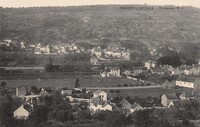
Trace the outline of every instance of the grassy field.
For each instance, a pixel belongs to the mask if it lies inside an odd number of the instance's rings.
[[[43,80],[50,79],[59,79],[72,78],[85,77],[83,78],[93,77],[93,75],[96,75],[100,73],[94,72],[71,72],[67,73],[66,71],[66,73],[62,72],[58,72],[56,73],[26,73],[18,74],[12,73],[4,74],[0,74],[0,80],[35,80],[39,79]]]
[[[114,93],[112,92],[109,91],[111,90],[104,90],[108,93],[108,97],[114,97],[121,96],[125,97],[128,96],[132,97],[136,97],[136,96],[141,98],[145,98],[149,96],[154,97],[159,97],[164,94],[175,93],[180,93],[184,91],[186,92],[190,92],[193,90],[191,89],[183,88],[175,89],[171,89],[155,88],[150,88],[146,89],[139,89],[123,90],[118,90],[121,92],[117,93],[116,91],[116,89]]]
[[[35,86],[40,87],[55,87],[57,89],[65,87],[69,87],[70,88],[74,86],[75,82],[75,78],[69,77],[62,79],[46,79],[40,80],[42,79],[26,80],[0,80],[0,82],[4,81],[6,82],[8,87],[17,87],[23,85],[28,87]],[[119,85],[123,86],[123,84],[128,84],[133,86],[139,82],[131,80],[130,79],[112,78],[95,78],[90,77],[88,78],[78,78],[80,83],[81,87],[96,87],[94,86],[102,87],[100,86],[104,87],[115,86]]]

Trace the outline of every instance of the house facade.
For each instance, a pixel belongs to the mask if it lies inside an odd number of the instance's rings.
[[[27,93],[27,88],[24,86],[19,86],[21,87],[17,87],[16,90],[16,96],[19,97],[24,97]]]
[[[19,119],[27,119],[31,113],[32,107],[31,107],[28,105],[22,105],[17,109],[15,110],[13,114],[14,118]]]
[[[93,98],[98,98],[103,101],[107,101],[107,93],[101,90],[96,90],[98,91],[93,92]]]
[[[156,67],[156,63],[154,61],[150,60],[149,60],[147,61],[146,61],[144,66],[148,69],[155,68]]]
[[[198,78],[190,77],[181,77],[177,79],[176,82],[176,86],[178,86],[190,88],[200,88],[200,80]]]

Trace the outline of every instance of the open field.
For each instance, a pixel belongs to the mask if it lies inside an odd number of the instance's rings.
[[[0,80],[0,82],[4,81],[6,82],[8,87],[17,87],[23,85],[28,87],[35,86],[40,87],[55,87],[57,89],[65,87],[69,87],[70,88],[74,86],[75,82],[75,78],[69,77],[62,79],[47,79],[43,80],[39,79],[29,80]],[[90,78],[79,78],[79,82],[82,88],[83,87],[111,87],[119,85],[123,86],[123,84],[126,84],[134,86],[139,82],[128,79],[114,78],[94,78],[88,77]]]
[[[108,97],[113,97],[122,96],[126,97],[127,96],[134,97],[138,96],[136,97],[144,98],[149,96],[154,97],[159,97],[164,94],[173,93],[180,93],[184,91],[192,92],[191,91],[193,90],[191,89],[183,88],[175,89],[171,89],[155,88],[147,88],[149,89],[143,88],[145,89],[125,89],[127,90],[122,89],[118,90],[121,92],[117,93],[115,89],[114,91],[116,92],[112,93],[114,92],[110,92],[110,90],[104,90],[108,93]]]
[[[96,75],[100,73],[94,72],[68,72],[70,73],[64,72],[66,73],[62,72],[61,73],[57,72],[58,73],[34,73],[30,74],[32,73],[24,74],[26,73],[18,74],[12,73],[4,74],[0,74],[0,80],[35,80],[39,79],[43,80],[50,79],[62,79],[69,78],[84,77],[92,77],[92,75]]]

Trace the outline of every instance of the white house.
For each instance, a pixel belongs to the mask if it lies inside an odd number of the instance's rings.
[[[17,119],[27,119],[31,113],[33,108],[29,105],[21,105],[19,108],[14,111],[13,116]]]
[[[116,77],[120,77],[120,69],[118,68],[111,68],[109,74]]]
[[[19,97],[24,97],[27,93],[27,88],[24,86],[19,86],[21,87],[17,87],[16,90],[16,96]]]
[[[96,103],[98,104],[94,103],[90,103],[88,107],[90,111],[94,113],[94,112],[98,111],[103,110],[103,111],[108,110],[112,111],[112,106],[109,104],[100,104]]]
[[[98,98],[103,101],[107,101],[107,93],[101,90],[96,90],[98,91],[93,92],[93,98]]]
[[[190,88],[200,88],[200,80],[198,78],[190,77],[181,77],[177,79],[176,82],[176,86],[178,86]]]

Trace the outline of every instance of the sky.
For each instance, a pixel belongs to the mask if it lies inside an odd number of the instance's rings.
[[[44,6],[67,6],[90,5],[94,5],[101,4],[99,5],[106,4],[145,4],[145,3],[149,5],[169,5],[186,6],[192,6],[200,8],[200,0],[0,0],[0,6],[3,7],[27,7]]]

